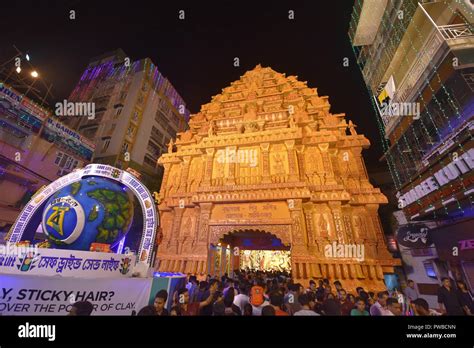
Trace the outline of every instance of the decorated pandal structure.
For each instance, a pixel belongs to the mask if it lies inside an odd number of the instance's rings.
[[[378,213],[379,204],[387,203],[386,197],[370,184],[361,153],[371,144],[366,137],[357,133],[352,122],[346,122],[344,114],[331,114],[328,98],[319,96],[316,88],[309,88],[306,82],[298,81],[296,76],[288,76],[258,65],[217,95],[196,114],[192,115],[188,131],[179,133],[175,144],[171,141],[167,152],[158,161],[165,168],[159,199],[159,210],[162,229],[162,240],[158,248],[156,264],[159,271],[177,271],[187,273],[221,273],[230,267],[215,268],[215,249],[226,238],[235,234],[250,233],[272,235],[290,249],[292,277],[306,284],[309,279],[329,278],[330,282],[339,279],[347,290],[360,286],[373,290],[384,289],[384,274],[393,273],[400,260],[393,259],[385,244]],[[357,258],[342,252],[345,246],[362,247],[363,257]],[[228,245],[227,253],[232,256],[235,246]],[[338,253],[328,253],[328,247],[332,250]]]

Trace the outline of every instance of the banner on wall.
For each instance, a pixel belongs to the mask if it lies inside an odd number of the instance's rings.
[[[136,259],[136,255],[117,254],[71,250],[52,249],[42,248],[32,248],[28,249],[23,252],[14,252],[17,250],[22,250],[10,244],[0,248],[0,274],[19,274],[24,275],[61,276],[87,278],[131,277]]]
[[[410,248],[426,248],[432,245],[431,237],[429,233],[429,228],[422,224],[413,225],[409,224],[399,228],[396,238],[397,238],[398,244]]]
[[[95,147],[94,143],[89,140],[73,130],[69,128],[60,122],[53,119],[49,118],[46,123],[43,131],[42,136],[52,142],[60,143],[78,153],[82,156],[90,160],[94,151]]]
[[[41,315],[60,316],[67,315],[71,308],[72,304],[78,301],[90,301],[94,307],[92,315],[131,315],[133,310],[137,312],[148,304],[152,279],[148,278],[108,279],[87,279],[13,275],[1,275],[0,292],[0,315]]]

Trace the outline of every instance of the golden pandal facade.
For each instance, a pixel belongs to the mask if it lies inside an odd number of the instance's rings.
[[[338,278],[346,289],[354,289],[358,286],[373,290],[384,289],[384,273],[393,273],[393,267],[400,264],[387,250],[378,214],[379,204],[387,203],[386,197],[370,184],[361,153],[370,143],[366,137],[357,133],[352,122],[347,123],[344,114],[331,114],[328,98],[319,96],[316,88],[309,88],[306,82],[298,81],[296,76],[288,76],[259,65],[217,95],[196,114],[191,116],[190,129],[179,134],[175,144],[170,143],[167,154],[163,154],[159,161],[164,167],[164,175],[159,197],[159,209],[163,238],[158,248],[156,264],[159,271],[209,274],[211,268],[210,247],[216,245],[227,235],[240,231],[254,231],[274,235],[291,248],[291,265],[293,278],[306,284],[309,279],[327,278],[332,282]],[[325,249],[334,242],[338,245],[364,245],[364,258],[328,256]]]

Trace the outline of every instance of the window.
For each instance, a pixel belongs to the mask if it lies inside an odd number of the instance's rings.
[[[102,152],[106,152],[110,144],[110,138],[106,139],[105,139],[103,144],[102,151]]]
[[[68,156],[68,157],[64,166],[65,169],[71,169],[71,166],[73,162],[73,158],[72,158]]]
[[[423,263],[425,270],[427,276],[434,279],[437,279],[436,271],[434,265],[432,261],[428,261]]]
[[[149,140],[148,144],[147,149],[150,153],[150,157],[151,156],[154,158],[158,159],[161,154],[161,150],[159,146],[154,143],[153,141]]]
[[[134,127],[130,125],[127,130],[127,135],[128,137],[133,138],[134,133],[135,131],[135,127]]]
[[[133,114],[132,119],[134,122],[138,122],[139,114],[139,113],[136,109]]]
[[[122,155],[123,154],[127,152],[129,148],[129,143],[125,142],[126,143],[123,143],[121,151]]]
[[[159,139],[163,138],[162,137],[162,134],[157,128],[153,126],[152,129],[150,138],[154,140],[159,143]]]
[[[144,159],[144,164],[151,166],[152,168],[156,168],[156,160],[155,160],[150,156],[147,154]]]
[[[63,176],[64,175],[76,168],[79,162],[77,160],[70,156],[64,153],[60,152],[58,152],[57,156],[54,162],[61,170],[57,172],[63,174],[57,174]]]
[[[114,117],[116,120],[121,113],[123,108],[122,107],[118,107],[120,108],[117,108],[115,113]]]
[[[155,117],[155,121],[164,129],[166,129],[168,127],[169,121],[163,113],[162,111],[158,110],[157,111]]]
[[[62,152],[58,152],[57,156],[54,163],[57,165],[59,164],[64,154]]]

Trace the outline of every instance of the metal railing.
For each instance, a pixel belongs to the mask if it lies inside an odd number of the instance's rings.
[[[463,23],[465,24],[460,24],[448,25],[438,26],[438,29],[441,34],[445,40],[450,40],[459,38],[470,37],[474,36],[474,30],[472,25]]]

